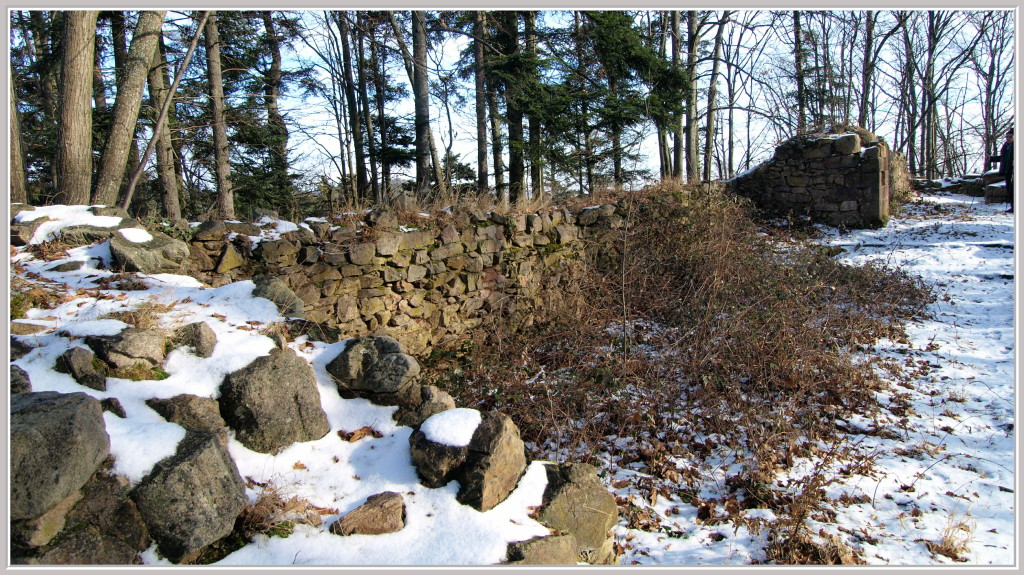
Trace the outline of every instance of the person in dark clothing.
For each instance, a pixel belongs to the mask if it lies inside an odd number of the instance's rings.
[[[1014,173],[1013,169],[1014,151],[1014,129],[1010,128],[1006,134],[1006,140],[1001,148],[999,156],[999,174],[1005,178],[1005,186],[1008,196],[1009,209],[1006,211],[1013,214],[1014,194],[1015,196],[1013,180]]]

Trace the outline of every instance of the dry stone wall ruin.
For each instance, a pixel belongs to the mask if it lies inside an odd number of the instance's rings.
[[[493,320],[513,329],[528,326],[556,311],[573,290],[572,277],[582,263],[614,259],[619,230],[625,221],[620,206],[606,205],[573,210],[553,209],[534,214],[506,216],[474,210],[423,218],[416,226],[400,226],[395,211],[372,211],[344,226],[312,221],[275,239],[254,242],[261,230],[252,224],[206,222],[197,229],[191,241],[190,274],[213,286],[253,278],[266,298],[274,300],[288,315],[337,329],[339,339],[370,335],[395,337],[414,355],[421,355],[437,345],[451,342]]]
[[[834,134],[822,136],[802,136],[791,139],[778,146],[772,158],[756,168],[733,179],[729,184],[735,193],[750,198],[760,210],[780,215],[808,216],[815,222],[851,228],[873,228],[885,226],[889,218],[890,195],[897,190],[906,189],[909,185],[905,162],[882,141],[869,132],[860,130],[855,133]]]

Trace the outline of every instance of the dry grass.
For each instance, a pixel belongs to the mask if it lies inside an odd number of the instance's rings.
[[[612,468],[640,464],[655,478],[638,488],[645,499],[682,489],[697,492],[703,477],[698,463],[705,457],[726,455],[742,468],[722,501],[703,502],[712,506],[733,501],[737,518],[745,508],[769,506],[783,516],[771,529],[790,534],[776,538],[780,560],[844,558],[841,552],[808,551],[800,525],[823,506],[825,485],[834,480],[830,470],[852,458],[844,445],[846,429],[838,424],[849,412],[869,416],[880,411],[874,394],[884,386],[870,363],[853,361],[854,351],[882,336],[900,339],[902,322],[921,315],[932,296],[922,283],[898,271],[878,266],[854,267],[840,264],[816,248],[763,233],[743,200],[729,197],[712,187],[661,186],[641,193],[588,199],[588,204],[622,201],[629,217],[619,239],[620,261],[605,269],[582,263],[566,293],[561,317],[518,333],[494,325],[485,338],[435,352],[425,363],[424,377],[450,392],[461,406],[501,410],[514,418],[534,457],[608,462]],[[827,462],[794,497],[773,486],[776,476],[799,459],[826,457]],[[819,444],[836,446],[826,455],[818,451]],[[626,446],[615,446],[615,438],[629,439]]]
[[[100,319],[115,319],[140,329],[153,329],[161,326],[162,316],[171,310],[175,304],[166,304],[160,303],[152,299],[149,299],[142,302],[132,309],[128,310],[112,312],[105,315]]]
[[[956,562],[968,562],[966,555],[970,550],[970,545],[976,525],[974,518],[968,513],[959,514],[954,510],[947,519],[947,524],[942,533],[942,537],[938,542],[926,541],[925,545],[931,553],[947,557]]]

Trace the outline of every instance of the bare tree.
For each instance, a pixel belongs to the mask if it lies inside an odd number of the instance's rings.
[[[92,108],[90,104],[92,97],[92,71],[94,63],[94,39],[98,11],[67,11],[64,16],[64,26],[61,77],[58,108],[58,127],[57,180],[56,185],[58,202],[66,204],[87,204],[90,199],[90,187],[92,176]]]
[[[217,22],[217,13],[209,13],[205,25],[204,38],[207,55],[207,74],[209,86],[214,140],[215,166],[218,196],[217,205],[217,217],[221,219],[235,219],[234,198],[230,172],[229,151],[224,113],[225,107],[219,33]]]
[[[102,153],[93,200],[96,204],[115,205],[125,174],[129,150],[134,144],[134,137],[141,106],[143,92],[150,67],[158,44],[165,11],[143,11],[140,15],[117,90],[111,127]]]

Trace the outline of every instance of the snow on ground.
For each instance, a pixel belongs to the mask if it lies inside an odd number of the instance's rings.
[[[863,560],[872,565],[934,565],[939,564],[1016,565],[1016,497],[1014,345],[1014,221],[1003,205],[985,205],[980,199],[942,192],[925,195],[908,206],[883,229],[846,232],[822,227],[823,243],[844,248],[840,260],[854,264],[879,262],[904,269],[931,284],[938,299],[930,308],[932,317],[908,325],[909,342],[880,341],[872,352],[907,367],[910,379],[893,381],[889,396],[880,399],[895,412],[886,423],[893,436],[850,434],[849,445],[864,458],[875,458],[872,472],[846,477],[828,487],[828,497],[851,502],[831,509],[836,517],[809,520],[811,533],[836,537],[862,553]],[[677,497],[659,497],[653,508],[662,527],[657,530],[626,529],[624,522],[615,528],[620,542],[627,546],[623,564],[668,565],[739,565],[765,561],[765,532],[751,532],[748,526],[775,518],[770,510],[750,510],[748,525],[698,525],[697,509]],[[732,473],[727,459],[707,461],[702,498],[720,496],[719,484]],[[967,545],[958,561],[933,551],[944,538]],[[634,484],[643,474],[621,469],[611,480],[620,484]],[[795,480],[810,471],[810,461],[789,473]],[[618,494],[629,499],[632,489],[627,485]]]
[[[915,202],[883,229],[846,232],[824,229],[825,243],[845,248],[840,258],[851,263],[878,261],[902,267],[933,285],[938,297],[930,317],[908,326],[909,342],[882,341],[873,352],[909,367],[911,378],[894,382],[883,403],[907,406],[890,420],[893,435],[850,435],[851,446],[876,462],[871,473],[851,475],[828,487],[831,498],[846,495],[851,504],[834,508],[835,517],[812,521],[812,532],[837,536],[875,565],[932,565],[957,563],[931,549],[946,536],[964,539],[968,550],[962,558],[979,565],[1016,565],[1016,518],[1014,345],[1014,228],[1012,216],[977,199],[940,192]],[[125,419],[105,414],[118,472],[136,482],[175,447],[185,433],[146,406],[145,399],[186,393],[215,398],[221,377],[268,353],[274,343],[260,331],[281,318],[270,301],[252,297],[252,282],[239,282],[211,290],[191,278],[166,274],[141,277],[147,288],[128,291],[104,288],[99,282],[109,277],[110,248],[105,243],[70,250],[66,259],[54,262],[33,258],[25,248],[12,249],[10,274],[17,265],[68,293],[67,301],[53,309],[28,311],[28,320],[47,329],[22,339],[37,349],[13,363],[28,371],[35,391],[82,392],[100,399],[117,397],[128,415]],[[502,561],[507,543],[549,533],[528,514],[539,503],[547,478],[535,461],[510,499],[484,514],[456,502],[457,483],[435,490],[420,486],[409,453],[410,428],[397,426],[391,418],[392,409],[340,398],[324,368],[344,344],[307,341],[303,336],[289,346],[312,364],[332,431],[320,440],[292,445],[274,456],[252,452],[232,438],[228,448],[242,475],[334,511],[320,527],[299,526],[289,538],[262,537],[223,559],[221,565],[487,565]],[[184,350],[172,351],[165,366],[170,378],[153,382],[111,381],[106,393],[86,388],[54,370],[55,359],[83,335],[116,333],[126,325],[109,314],[142,306],[167,306],[160,325],[170,328],[205,320],[217,334],[218,344],[211,358],[199,358]],[[697,510],[682,499],[662,497],[653,506],[660,520],[658,529],[628,529],[625,517],[613,530],[626,551],[622,564],[677,565],[744,565],[765,560],[766,532],[755,527],[774,518],[769,510],[750,510],[747,525],[704,525],[696,522]],[[385,489],[406,494],[407,528],[390,535],[336,537],[326,525]],[[480,420],[475,410],[457,410],[431,423],[431,433],[459,445]],[[619,498],[630,498],[642,473],[623,469],[604,479]],[[64,224],[83,223],[81,212],[64,206],[46,214],[62,223],[46,224],[46,238]],[[381,433],[351,443],[339,440],[336,431],[353,431],[365,425]],[[729,474],[729,460],[720,460],[707,479],[707,491]],[[69,272],[48,271],[56,265],[71,260],[84,262],[84,268]],[[142,556],[146,565],[166,564],[152,548]]]

